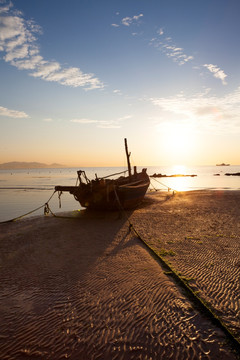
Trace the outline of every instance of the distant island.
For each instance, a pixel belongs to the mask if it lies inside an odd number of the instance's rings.
[[[230,166],[230,164],[222,163],[220,164],[216,164],[216,166]]]
[[[62,168],[66,166],[60,164],[54,163],[49,165],[44,163],[34,162],[8,162],[6,163],[0,164],[0,169],[5,170],[24,169],[29,169],[48,168]]]
[[[170,177],[195,177],[198,175],[193,174],[189,175],[183,174],[176,174],[172,175],[158,174],[155,173],[152,175],[149,176],[155,178]]]

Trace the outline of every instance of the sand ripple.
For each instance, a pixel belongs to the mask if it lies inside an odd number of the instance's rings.
[[[167,201],[161,201],[161,209],[155,199],[147,209],[143,217],[141,211],[134,213],[133,222],[142,217],[141,226],[137,229],[149,243],[158,250],[165,249],[165,253],[171,250],[173,256],[166,255],[166,258],[172,265],[188,282],[194,291],[198,291],[201,297],[213,308],[215,312],[235,334],[240,339],[240,235],[240,212],[239,208],[240,192],[206,192],[202,191],[185,194],[178,193]],[[149,221],[152,225],[149,229]]]
[[[136,238],[129,234],[127,224],[115,215],[104,215],[100,218],[84,216],[76,220],[51,219],[36,219],[2,226],[4,235],[0,235],[1,259],[0,304],[0,349],[1,359],[95,359],[146,359],[236,359],[227,346],[220,346],[226,340],[223,333],[198,312],[175,284],[169,276],[165,275],[158,263],[149,255]],[[200,285],[204,265],[196,276],[196,287]],[[223,292],[222,286],[211,287],[213,294]],[[187,263],[184,268],[190,277],[193,271]],[[228,302],[237,306],[234,301],[228,299],[220,302],[227,306]],[[231,294],[230,290],[224,288],[225,294]],[[203,276],[205,283],[207,274]]]

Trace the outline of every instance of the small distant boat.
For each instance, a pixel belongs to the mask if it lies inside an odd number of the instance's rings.
[[[55,190],[61,192],[66,191],[73,195],[75,199],[79,202],[82,207],[95,210],[108,210],[131,209],[139,205],[143,199],[150,184],[150,180],[145,167],[141,172],[137,172],[136,166],[134,169],[133,174],[130,163],[130,153],[128,153],[127,139],[124,139],[125,143],[125,149],[127,157],[128,170],[115,174],[99,178],[96,174],[96,179],[92,180],[89,180],[84,170],[77,171],[79,184],[75,186],[55,186]],[[121,176],[116,179],[110,179],[108,178],[128,172],[128,176]]]
[[[220,164],[216,164],[216,166],[230,166],[230,164],[222,163]]]

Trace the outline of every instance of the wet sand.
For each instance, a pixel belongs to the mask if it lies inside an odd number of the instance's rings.
[[[233,352],[225,334],[188,299],[185,293],[164,270],[129,229],[129,224],[124,215],[120,217],[118,213],[92,213],[82,211],[64,214],[69,218],[37,217],[0,225],[0,359],[7,359],[154,359],[238,359],[237,354]],[[130,221],[144,239],[170,263],[172,267],[188,280],[189,285],[205,300],[232,331],[240,339],[240,191],[197,191],[172,195],[164,192],[148,193],[141,207],[133,212],[127,212]]]

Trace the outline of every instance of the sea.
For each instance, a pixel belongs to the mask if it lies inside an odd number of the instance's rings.
[[[58,193],[54,193],[54,189],[56,185],[76,185],[78,168],[70,168],[44,169],[35,169],[0,170],[0,222],[11,220],[25,215],[26,217],[44,215],[44,205],[48,203],[51,211],[55,214],[76,210],[82,210],[80,205],[71,194],[64,192],[59,200]],[[139,171],[142,167],[146,167],[149,175],[157,174],[170,175],[197,175],[195,176],[171,177],[151,178],[151,184],[149,190],[168,191],[189,191],[205,189],[218,190],[240,190],[240,176],[227,176],[226,173],[240,173],[240,166],[233,166],[198,166],[194,167],[176,166],[169,167],[165,166],[146,166],[138,167]],[[120,167],[89,167],[80,169],[85,171],[89,179],[94,179],[96,176],[101,177],[121,172],[127,169]]]

